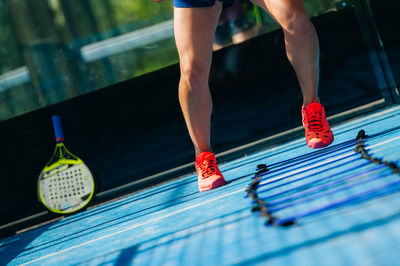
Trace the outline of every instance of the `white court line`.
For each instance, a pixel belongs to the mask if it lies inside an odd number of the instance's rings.
[[[127,231],[131,230],[150,223],[161,220],[168,217],[175,215],[194,208],[198,207],[217,200],[236,194],[245,190],[241,189],[236,191],[202,202],[182,209],[175,212],[170,213],[139,224],[134,225],[119,231],[115,232],[111,234],[100,237],[80,244],[75,246],[70,247],[66,249],[58,251],[36,259],[25,263],[19,265],[28,265],[47,258],[64,253],[73,249],[81,247],[92,243],[103,239],[108,238]]]
[[[364,117],[358,118],[355,120],[353,121],[356,122],[361,122],[365,120],[377,117],[388,114],[389,113],[394,112],[400,110],[400,106],[393,106],[385,110],[372,114],[369,114]],[[399,114],[399,113],[395,113],[394,116],[400,115]],[[389,118],[387,117],[383,118],[385,119]]]
[[[400,135],[399,137],[396,137],[392,139],[379,143],[371,146],[368,146],[368,148],[376,147],[390,142],[400,139]]]

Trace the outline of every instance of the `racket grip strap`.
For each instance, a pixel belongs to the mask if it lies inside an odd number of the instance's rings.
[[[60,142],[64,141],[64,136],[62,127],[61,123],[61,119],[60,116],[56,115],[52,116],[53,125],[54,129],[55,137],[56,142]]]

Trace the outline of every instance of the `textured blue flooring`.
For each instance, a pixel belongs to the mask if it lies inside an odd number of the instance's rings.
[[[369,163],[353,151],[354,145],[344,146],[344,142],[354,139],[361,128],[371,137],[366,142],[366,148],[374,156],[398,163],[400,158],[400,107],[395,106],[334,127],[335,139],[334,143],[339,149],[297,160],[292,159],[315,152],[306,147],[304,139],[298,139],[221,165],[220,168],[229,183],[225,186],[205,193],[198,193],[196,178],[192,175],[167,183],[17,235],[0,240],[0,265],[72,265],[76,264],[93,265],[313,265],[398,265],[400,260],[400,184],[400,175],[392,173],[387,167]],[[263,163],[271,166],[270,172],[264,175],[257,194],[266,200],[274,214],[281,219],[289,217],[299,217],[295,226],[285,227],[267,226],[265,218],[251,212],[252,200],[246,197],[245,191],[255,173],[257,165]],[[305,215],[301,215],[356,195],[362,195],[367,191],[371,191],[370,197],[363,197],[362,201]]]

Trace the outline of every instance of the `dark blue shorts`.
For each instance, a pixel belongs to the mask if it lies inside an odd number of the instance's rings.
[[[173,0],[173,6],[176,7],[181,8],[200,7],[209,7],[214,5],[216,0]],[[223,3],[223,7],[224,9],[233,5],[235,0],[217,0],[220,1]]]

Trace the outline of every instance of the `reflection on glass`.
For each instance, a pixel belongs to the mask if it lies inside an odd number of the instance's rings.
[[[177,62],[178,58],[173,38],[172,1],[166,1],[157,4],[150,0],[8,0],[0,2],[0,54],[2,59],[0,65],[0,120],[5,120],[18,115],[52,104],[147,73]],[[238,43],[263,33],[276,29],[276,25],[269,16],[246,0],[238,0],[233,7],[224,11],[217,29],[214,50],[219,49],[233,43]],[[309,14],[315,16],[332,9],[335,1],[322,0],[318,1],[306,1]]]

